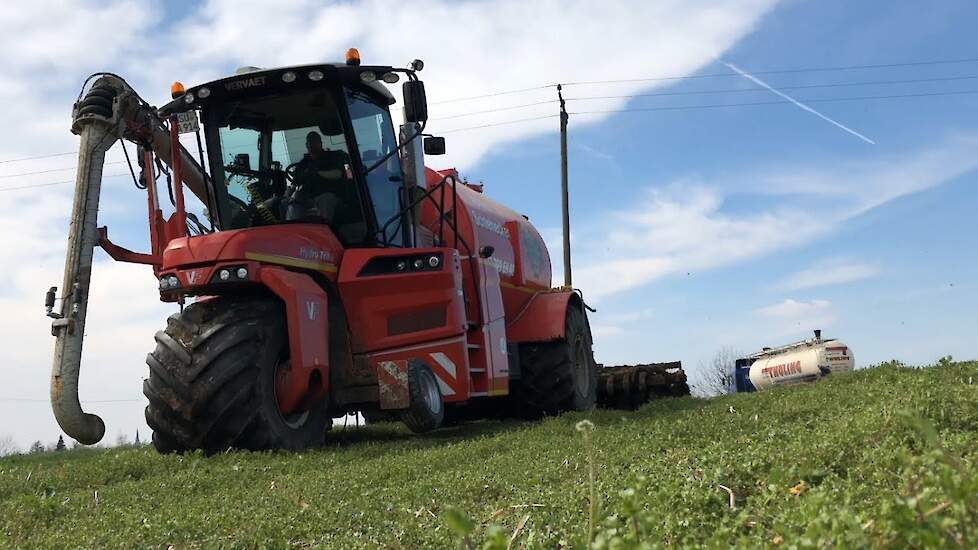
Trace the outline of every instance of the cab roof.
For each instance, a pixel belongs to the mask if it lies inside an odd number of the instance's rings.
[[[250,67],[239,69],[237,74],[189,88],[182,96],[178,97],[160,109],[160,113],[171,113],[204,107],[209,103],[222,103],[232,100],[245,99],[274,94],[308,90],[320,87],[324,84],[338,81],[343,84],[364,87],[370,90],[388,105],[395,103],[395,98],[381,80],[382,75],[395,70],[389,66],[348,65],[344,63],[323,63],[268,69]],[[362,73],[374,73],[375,79],[366,83],[360,78]]]

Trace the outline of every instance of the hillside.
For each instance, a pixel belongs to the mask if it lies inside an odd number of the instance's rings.
[[[0,459],[0,546],[174,546],[178,548],[200,546],[450,547],[462,544],[502,544],[516,532],[515,547],[583,546],[589,529],[589,457],[593,459],[597,546],[627,547],[638,541],[651,546],[806,545],[885,546],[978,546],[978,363],[945,363],[931,369],[911,369],[889,364],[807,386],[706,400],[687,398],[658,401],[636,412],[600,411],[537,422],[481,422],[448,428],[426,436],[413,436],[393,424],[333,432],[328,449],[305,453],[233,453],[217,456],[160,456],[150,449],[84,450]],[[586,417],[595,427],[589,432],[575,428]],[[586,435],[593,439],[593,455],[586,452]]]

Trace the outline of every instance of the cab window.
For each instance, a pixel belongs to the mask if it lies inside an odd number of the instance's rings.
[[[378,228],[382,229],[386,223],[401,212],[402,174],[398,156],[395,152],[397,145],[389,113],[386,108],[379,105],[363,92],[347,90],[350,116],[361,160],[365,170],[373,169],[366,176],[367,185],[376,215]],[[401,245],[403,241],[400,222],[396,222],[387,227],[387,235],[377,237],[395,245]]]

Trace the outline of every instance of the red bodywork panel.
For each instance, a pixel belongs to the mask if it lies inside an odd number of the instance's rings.
[[[351,249],[346,251],[339,275],[338,286],[349,321],[353,353],[364,353],[410,345],[464,334],[466,320],[464,315],[463,298],[460,294],[462,275],[456,250],[448,248],[417,248],[409,249],[389,248],[385,249]],[[410,272],[361,275],[370,260],[387,257],[425,257],[438,254],[442,259],[439,269]]]
[[[564,337],[566,312],[569,303],[576,295],[571,291],[556,291],[535,294],[525,309],[507,324],[507,334],[511,342],[541,342],[557,340]]]
[[[264,267],[258,271],[260,282],[266,285],[285,303],[289,338],[290,360],[289,368],[277,372],[276,395],[280,410],[284,413],[292,413],[305,401],[319,399],[328,389],[329,372],[328,337],[328,300],[325,291],[307,275],[273,267]]]
[[[429,367],[437,380],[443,401],[451,403],[465,401],[472,396],[470,385],[470,375],[466,358],[466,339],[463,334],[457,337],[368,354],[368,361],[378,372],[380,407],[384,409],[396,409],[406,407],[408,394],[407,377],[408,361],[413,360],[420,361]]]
[[[204,265],[212,265],[217,262],[244,261],[248,260],[323,273],[327,278],[335,280],[338,264],[342,258],[344,250],[341,244],[328,226],[317,224],[288,224],[222,231],[202,236],[177,238],[170,241],[162,254],[164,271],[171,268]]]

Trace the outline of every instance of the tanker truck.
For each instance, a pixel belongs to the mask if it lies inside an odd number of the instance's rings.
[[[838,339],[822,339],[820,330],[815,330],[813,338],[774,348],[765,348],[758,352],[736,360],[734,377],[736,392],[760,391],[779,386],[783,386],[815,381],[825,376],[851,372],[854,368],[854,357],[850,348]]]
[[[158,283],[160,300],[180,306],[155,336],[143,389],[147,402],[145,416],[158,451],[305,448],[321,444],[333,418],[352,413],[393,416],[417,433],[436,429],[450,417],[515,411],[537,415],[586,410],[606,402],[638,403],[659,396],[689,393],[679,363],[603,369],[594,361],[587,303],[576,289],[551,286],[551,263],[545,243],[527,217],[493,200],[452,170],[427,168],[427,157],[444,153],[445,139],[426,134],[428,112],[419,59],[404,68],[361,64],[358,50],[350,48],[345,61],[269,69],[246,67],[229,76],[190,87],[174,82],[169,103],[153,108],[120,76],[101,72],[90,77],[74,105],[72,131],[80,137],[76,186],[59,308],[56,286],[48,291],[45,303],[56,341],[50,391],[54,416],[66,434],[87,445],[100,441],[106,429],[101,418],[80,408],[78,385],[94,250],[97,245],[114,260],[145,265]],[[150,251],[136,253],[110,241],[108,229],[96,225],[105,152],[120,139],[137,145],[134,185],[146,193]],[[401,81],[404,123],[395,128],[390,112],[396,100],[388,86]],[[186,188],[204,208],[200,217],[188,211]],[[195,156],[180,143],[183,132],[197,145]]]

